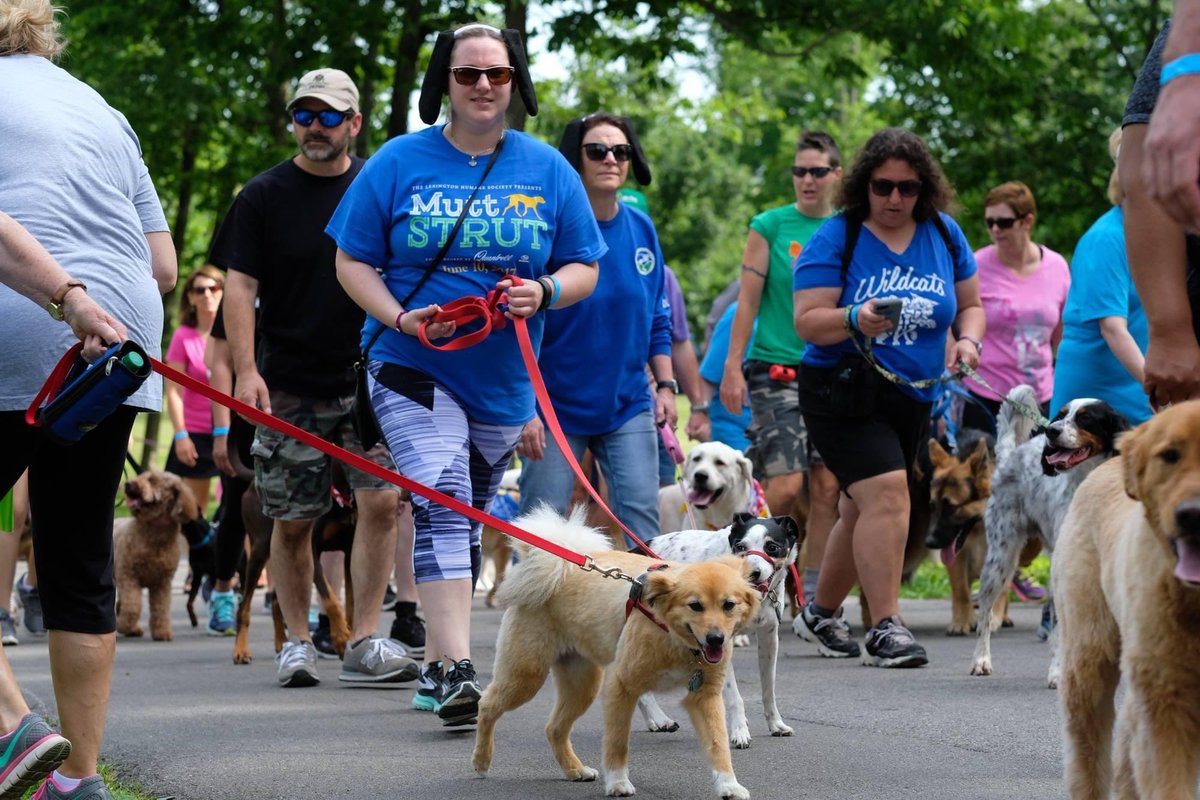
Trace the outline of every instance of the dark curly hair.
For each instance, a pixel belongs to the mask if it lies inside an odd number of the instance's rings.
[[[907,162],[917,174],[921,184],[921,190],[913,211],[914,221],[921,222],[930,219],[939,211],[951,214],[956,210],[955,193],[923,140],[911,132],[901,128],[888,128],[875,133],[858,153],[852,166],[843,178],[837,203],[848,219],[863,222],[869,217],[869,182],[874,171],[887,161],[893,159]]]

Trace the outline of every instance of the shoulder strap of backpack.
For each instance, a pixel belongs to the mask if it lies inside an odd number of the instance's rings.
[[[956,262],[959,255],[957,245],[952,238],[940,212],[935,211],[931,219],[944,242],[950,254],[952,262]]]
[[[863,220],[857,220],[847,216],[845,219],[846,227],[844,244],[841,262],[841,282],[844,285],[857,241],[860,235],[863,224]]]

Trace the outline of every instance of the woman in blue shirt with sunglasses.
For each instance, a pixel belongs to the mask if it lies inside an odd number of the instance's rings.
[[[600,260],[601,277],[592,296],[570,308],[547,314],[539,363],[558,418],[576,459],[591,449],[604,475],[614,513],[643,542],[659,533],[656,421],[675,427],[677,386],[672,372],[670,306],[664,290],[665,264],[655,229],[648,216],[617,199],[631,166],[640,185],[650,184],[651,174],[629,119],[602,112],[571,121],[564,130],[559,151],[578,170],[608,250]],[[521,495],[523,512],[545,501],[565,514],[575,479],[556,444],[537,417],[526,426],[518,451],[522,456]],[[646,373],[648,365],[656,384],[651,393]]]

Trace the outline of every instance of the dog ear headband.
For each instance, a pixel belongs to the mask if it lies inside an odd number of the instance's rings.
[[[558,149],[577,172],[581,171],[581,158],[582,138],[584,126],[593,115],[588,115],[571,120],[564,129]],[[627,117],[619,117],[624,123],[632,150],[632,165],[635,178],[640,186],[650,185],[652,177],[650,169],[632,123]]]
[[[418,107],[420,117],[426,124],[433,125],[440,115],[442,99],[448,92],[451,53],[455,42],[466,31],[479,28],[499,34],[508,51],[510,62],[514,70],[513,78],[529,115],[536,116],[538,111],[537,98],[529,72],[526,55],[518,32],[513,29],[499,29],[479,23],[464,26],[456,30],[439,32],[422,84]]]

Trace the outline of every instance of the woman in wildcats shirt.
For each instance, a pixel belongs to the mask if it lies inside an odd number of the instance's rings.
[[[856,580],[869,602],[873,625],[866,635],[865,664],[888,667],[924,665],[927,655],[899,619],[898,596],[909,517],[908,479],[918,448],[925,445],[935,387],[912,386],[962,362],[975,367],[985,326],[973,254],[959,226],[945,213],[954,195],[922,139],[907,131],[893,127],[872,136],[843,181],[839,206],[844,210],[824,224],[800,255],[793,279],[797,333],[810,343],[802,360],[800,379],[801,406],[812,441],[841,484],[840,518],[832,531],[823,560],[816,595],[797,624],[799,634],[818,641],[823,655],[856,656],[860,651],[837,611]],[[861,356],[853,340],[900,380],[892,383]],[[947,335],[952,325],[959,337],[947,352]],[[890,316],[882,313],[888,304],[895,310]]]

